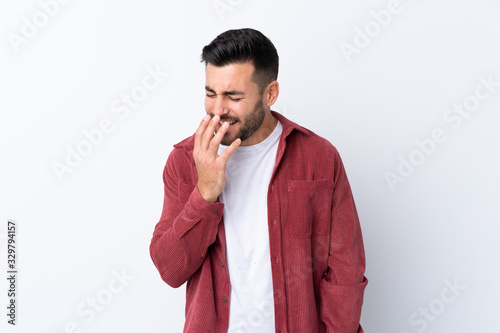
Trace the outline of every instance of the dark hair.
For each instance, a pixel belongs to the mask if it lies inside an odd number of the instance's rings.
[[[241,63],[249,61],[253,63],[255,69],[253,75],[252,80],[258,84],[262,93],[267,84],[277,79],[278,74],[279,60],[278,54],[276,48],[268,38],[259,31],[248,28],[243,29],[229,30],[219,35],[209,44],[203,48],[201,57],[203,62],[211,64],[218,67],[236,63]]]

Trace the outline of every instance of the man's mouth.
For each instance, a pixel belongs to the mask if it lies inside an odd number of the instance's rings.
[[[219,122],[221,126],[222,126],[224,122],[227,122],[229,125],[230,126],[236,123],[236,121],[221,121]]]

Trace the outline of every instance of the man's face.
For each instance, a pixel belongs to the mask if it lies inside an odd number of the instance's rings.
[[[255,144],[255,132],[257,132],[263,123],[265,115],[265,110],[261,95],[259,91],[259,86],[252,79],[254,68],[252,62],[246,62],[227,65],[222,67],[217,67],[207,63],[206,70],[206,88],[205,107],[207,114],[212,116],[219,115],[222,122],[227,121],[231,124],[227,130],[221,142],[224,145],[230,145],[235,139],[240,138],[242,141],[241,146]],[[220,123],[216,128],[216,132],[220,128]]]

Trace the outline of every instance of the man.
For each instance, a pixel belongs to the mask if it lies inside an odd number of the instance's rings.
[[[348,333],[363,332],[359,323],[364,291],[367,281],[364,276],[365,260],[361,231],[350,187],[338,152],[329,142],[270,109],[278,97],[278,54],[270,40],[258,31],[251,29],[225,31],[203,49],[202,59],[206,64],[206,114],[194,135],[176,144],[167,161],[163,175],[165,194],[162,215],[155,229],[150,246],[151,257],[165,282],[176,289],[186,282],[186,320],[184,332],[229,332]]]

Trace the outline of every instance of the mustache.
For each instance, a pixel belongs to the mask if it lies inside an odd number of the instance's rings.
[[[235,122],[240,120],[237,118],[227,116],[223,115],[225,116],[220,116],[220,121],[224,121]],[[214,114],[212,113],[208,113],[212,119],[214,116]]]

